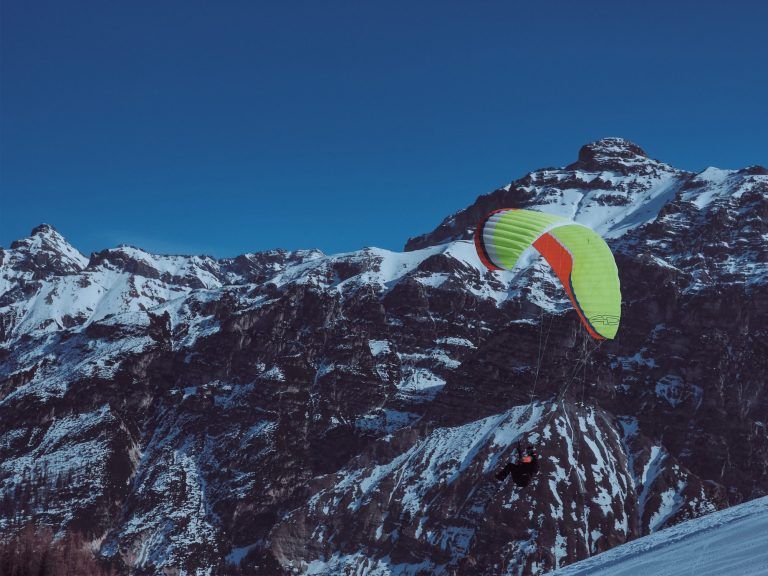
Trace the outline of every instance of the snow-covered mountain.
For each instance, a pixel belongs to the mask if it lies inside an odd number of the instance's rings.
[[[688,173],[649,158],[636,144],[611,137],[586,145],[570,167],[538,170],[474,202],[398,252],[371,248],[344,254],[273,251],[220,260],[204,256],[162,256],[124,245],[85,257],[46,224],[0,252],[0,534],[13,534],[31,521],[85,534],[105,561],[129,574],[419,574],[540,574],[714,510],[768,494],[768,395],[768,171],[761,167]],[[504,206],[526,207],[566,215],[600,230],[616,253],[625,298],[619,339],[597,346],[585,337],[561,287],[542,260],[514,272],[488,272],[480,262],[469,239],[476,223],[487,211]],[[525,491],[493,480],[493,472],[512,454],[518,440],[537,442],[543,458],[539,475]]]
[[[552,573],[552,576],[615,576],[633,574],[653,575],[668,574],[694,574],[698,576],[720,576],[724,574],[737,574],[741,576],[762,576],[768,573],[768,547],[766,543],[768,532],[768,498],[764,497],[675,526],[617,547],[609,551]]]

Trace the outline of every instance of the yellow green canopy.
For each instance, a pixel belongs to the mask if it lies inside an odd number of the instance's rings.
[[[603,239],[592,229],[559,216],[529,210],[501,209],[490,214],[479,223],[475,235],[475,243],[478,254],[485,265],[492,270],[513,269],[524,252],[533,247],[546,259],[561,282],[586,329],[595,339],[613,339],[618,331],[621,313],[621,294],[617,267],[612,252]]]

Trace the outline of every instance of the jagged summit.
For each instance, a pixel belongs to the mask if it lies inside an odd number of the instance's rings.
[[[618,137],[606,137],[582,146],[579,152],[577,161],[567,166],[565,170],[581,170],[589,172],[601,172],[608,171],[624,175],[639,174],[645,174],[657,171],[660,168],[667,168],[667,165],[650,158],[640,146],[628,140]]]
[[[11,243],[9,253],[9,266],[20,272],[31,274],[31,278],[38,279],[53,275],[75,273],[82,271],[88,265],[88,259],[69,243],[53,226],[44,223],[33,228],[29,236]]]
[[[219,288],[224,285],[246,284],[252,282],[260,282],[277,273],[284,267],[322,256],[322,252],[316,249],[289,251],[280,249],[239,255],[233,258],[218,259],[205,255],[180,255],[158,254],[136,247],[125,244],[91,253],[89,259],[76,249],[53,225],[42,223],[32,229],[29,236],[13,241],[8,249],[0,248],[0,295],[27,282],[80,273],[99,274],[104,272],[134,275],[138,277],[160,281],[173,286],[193,289],[204,288]]]
[[[584,164],[599,164],[621,160],[635,161],[648,157],[647,153],[638,145],[628,140],[618,137],[607,137],[584,145],[579,151],[578,159],[577,163]]]
[[[10,249],[18,249],[25,246],[30,246],[45,243],[52,245],[67,243],[63,236],[51,225],[46,223],[42,223],[32,229],[29,236],[17,240],[11,243]]]
[[[31,230],[30,236],[34,236],[39,234],[43,235],[53,233],[58,233],[54,226],[46,223],[42,223]]]
[[[580,150],[579,155],[579,159],[585,159],[590,156],[600,155],[627,158],[637,156],[648,157],[647,153],[638,145],[626,139],[619,137],[606,137],[584,145]]]
[[[756,164],[742,169],[740,172],[751,175],[768,175],[768,168],[761,165]]]
[[[447,218],[432,232],[410,239],[404,249],[412,250],[452,240],[471,237],[477,222],[487,213],[498,208],[511,206],[543,211],[564,216],[584,223],[609,236],[621,235],[630,227],[637,225],[637,208],[663,205],[676,191],[669,186],[675,179],[689,177],[689,173],[650,158],[640,146],[626,139],[615,137],[607,137],[581,146],[577,161],[563,168],[549,168],[536,170],[491,193],[479,197],[474,204]],[[649,219],[657,214],[651,210],[641,218]]]

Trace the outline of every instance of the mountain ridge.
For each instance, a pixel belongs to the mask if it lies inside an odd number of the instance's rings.
[[[123,573],[224,574],[242,572],[416,574],[540,574],[661,528],[768,492],[768,438],[760,416],[768,407],[764,375],[768,367],[768,183],[765,169],[682,171],[648,157],[637,145],[611,137],[584,146],[575,164],[536,171],[475,201],[396,253],[374,247],[332,256],[318,251],[269,251],[216,260],[208,257],[156,255],[126,246],[96,252],[88,260],[48,225],[0,253],[0,534],[12,534],[31,521],[86,534],[104,560]],[[468,237],[485,210],[504,206],[525,207],[571,216],[603,233],[616,255],[625,297],[620,338],[592,350],[557,280],[540,259],[517,271],[490,272],[482,266]],[[492,469],[513,453],[517,440],[536,440],[544,456],[541,473],[525,493],[489,480]]]

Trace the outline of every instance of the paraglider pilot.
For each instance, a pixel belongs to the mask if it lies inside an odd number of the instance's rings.
[[[518,441],[517,450],[517,458],[516,462],[508,462],[502,469],[497,472],[496,477],[497,481],[504,481],[510,474],[517,486],[523,487],[527,486],[533,476],[538,470],[538,454],[533,445],[528,444],[524,452]]]

